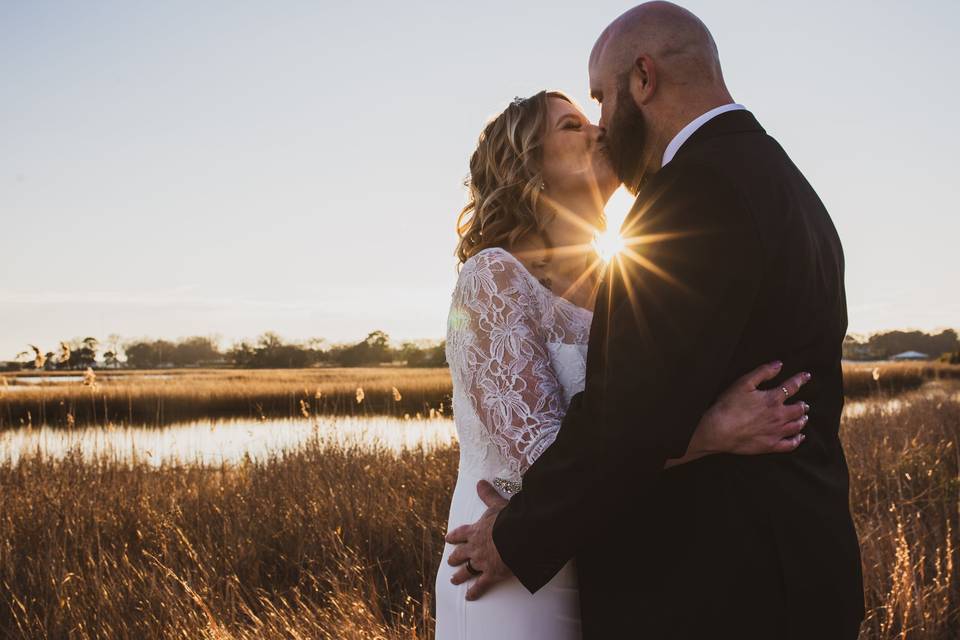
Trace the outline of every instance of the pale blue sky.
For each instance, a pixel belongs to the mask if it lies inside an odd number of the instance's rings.
[[[596,118],[598,109],[587,100],[586,61],[594,38],[629,2],[428,2],[361,4],[302,2],[56,2],[3,0],[0,4],[0,231],[4,240],[0,282],[0,361],[34,342],[52,350],[58,339],[115,333],[127,337],[221,334],[225,344],[272,329],[289,339],[352,340],[380,327],[396,338],[442,338],[454,270],[454,219],[463,202],[467,160],[483,123],[514,97],[546,88],[566,89]],[[960,2],[776,2],[717,0],[686,2],[715,33],[730,90],[784,146],[826,202],[846,246],[850,331],[960,326],[957,110]],[[620,216],[630,201],[621,194],[611,204],[610,218]]]

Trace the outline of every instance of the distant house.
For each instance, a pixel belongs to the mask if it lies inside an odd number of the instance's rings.
[[[927,354],[915,351],[907,351],[902,353],[897,354],[891,357],[891,360],[896,360],[900,361],[905,360],[929,360],[930,356]]]

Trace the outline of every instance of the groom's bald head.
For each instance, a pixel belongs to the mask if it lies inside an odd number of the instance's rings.
[[[702,21],[690,11],[669,2],[657,1],[639,5],[622,14],[605,29],[596,42],[590,56],[591,75],[594,70],[618,76],[631,69],[640,55],[645,54],[657,62],[660,82],[681,85],[723,83],[717,48],[712,35]]]
[[[601,103],[600,126],[606,130],[606,149],[617,174],[630,190],[635,191],[646,177],[659,169],[663,150],[671,138],[684,126],[698,116],[717,106],[733,101],[724,83],[716,44],[707,27],[690,11],[669,2],[643,3],[618,17],[600,35],[590,55],[589,70],[591,96]]]

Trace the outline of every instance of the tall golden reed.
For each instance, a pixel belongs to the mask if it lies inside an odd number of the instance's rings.
[[[13,463],[0,464],[0,638],[267,638],[419,639],[432,637],[431,594],[458,457],[456,447],[393,453],[382,448],[338,445],[316,438],[296,451],[233,466],[166,465],[157,469],[141,463],[81,459],[76,453],[59,462],[30,454]],[[850,467],[854,516],[862,543],[868,611],[863,640],[948,640],[960,624],[960,578],[958,548],[960,493],[960,395],[904,396],[909,405],[899,414],[883,413],[881,402],[871,403],[862,415],[845,418],[842,430]]]
[[[302,416],[304,402],[312,415],[429,414],[438,411],[441,404],[448,406],[452,388],[448,369],[373,367],[263,370],[190,369],[155,371],[99,371],[88,386],[78,383],[24,384],[21,375],[0,375],[0,408],[0,429],[30,424],[65,426],[71,419],[75,425],[106,424],[166,425],[174,422],[212,418],[285,418]],[[960,377],[960,366],[932,363],[851,364],[844,366],[846,392],[849,399],[865,398],[878,393],[896,393],[918,389],[925,381]]]

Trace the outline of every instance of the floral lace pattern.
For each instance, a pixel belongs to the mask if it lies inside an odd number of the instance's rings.
[[[496,467],[505,467],[515,479],[521,476],[556,438],[570,395],[580,389],[564,388],[578,383],[581,389],[586,346],[592,314],[545,289],[508,251],[491,247],[476,254],[463,265],[453,296],[448,326],[447,357],[453,377],[456,421],[461,440],[461,456],[467,458],[488,455],[486,444],[493,444],[501,459]],[[568,376],[559,376],[552,352],[576,344],[573,367]],[[463,416],[464,409],[474,415]]]

